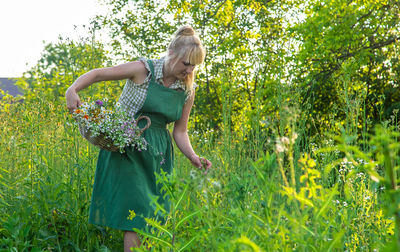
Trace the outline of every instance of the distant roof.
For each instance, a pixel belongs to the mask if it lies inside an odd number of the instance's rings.
[[[0,78],[0,89],[1,89],[7,92],[11,95],[13,96],[22,95],[22,92],[19,91],[17,86],[15,84],[17,80],[17,78]]]

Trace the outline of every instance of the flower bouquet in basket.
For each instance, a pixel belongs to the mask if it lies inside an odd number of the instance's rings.
[[[92,144],[108,151],[117,151],[124,152],[124,148],[130,146],[134,147],[139,151],[147,149],[147,142],[141,135],[145,129],[149,127],[151,122],[149,118],[145,116],[141,116],[135,120],[127,115],[118,102],[113,104],[106,99],[104,100],[99,100],[88,103],[83,103],[82,106],[77,109],[73,112],[73,117],[76,119],[81,135]],[[142,119],[147,119],[147,125],[142,128],[138,127],[137,122]]]

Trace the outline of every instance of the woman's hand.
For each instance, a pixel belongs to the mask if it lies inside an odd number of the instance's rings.
[[[80,104],[82,104],[78,95],[75,90],[69,88],[66,92],[65,97],[66,95],[67,107],[71,114],[75,109],[76,109],[82,105]]]
[[[207,174],[208,170],[212,167],[212,163],[208,160],[205,158],[197,156],[199,155],[193,154],[190,159],[191,163],[196,167],[200,169],[204,169],[204,174]]]

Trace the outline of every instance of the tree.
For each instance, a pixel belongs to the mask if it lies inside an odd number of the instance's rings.
[[[198,31],[207,51],[205,63],[200,69],[196,82],[200,87],[197,91],[196,103],[193,112],[196,129],[219,128],[222,124],[222,107],[228,103],[232,114],[228,119],[233,129],[243,122],[243,117],[247,117],[254,108],[254,100],[260,98],[255,95],[258,89],[270,88],[271,78],[275,78],[282,67],[276,68],[276,58],[282,56],[281,52],[266,61],[265,53],[269,55],[282,43],[283,26],[281,22],[284,16],[286,3],[282,1],[251,1],[247,0],[189,1],[173,0],[169,1],[157,0],[111,0],[103,2],[111,6],[110,14],[98,18],[104,29],[108,30],[110,35],[114,53],[126,60],[131,60],[141,56],[149,58],[156,57],[165,51],[174,31],[183,24],[190,24]],[[270,93],[262,90],[264,96]],[[268,75],[268,78],[260,77],[260,75]],[[232,97],[229,101],[225,97]]]
[[[400,5],[398,1],[387,0],[372,1],[317,0],[309,2],[303,10],[307,16],[304,22],[295,25],[290,29],[299,41],[300,48],[295,58],[295,65],[298,70],[295,74],[295,81],[302,91],[303,107],[310,106],[306,114],[310,120],[317,117],[316,129],[334,126],[329,123],[333,117],[343,121],[348,115],[349,106],[358,100],[360,112],[361,125],[369,127],[392,114],[393,109],[400,106],[397,88],[399,84],[399,74],[398,47],[395,42],[399,39],[399,15]],[[374,122],[370,125],[366,125],[368,121]]]
[[[74,41],[60,37],[58,43],[50,43],[45,46],[40,59],[32,69],[24,73],[24,77],[19,83],[25,90],[29,90],[34,95],[43,95],[52,100],[57,100],[64,97],[66,89],[81,75],[95,68],[103,67],[111,64],[111,59],[107,56],[108,52],[105,50],[103,45],[92,38],[82,38],[78,41]],[[90,94],[100,93],[98,95],[106,93],[116,95],[114,91],[108,90],[115,88],[103,83],[90,86]],[[88,92],[85,90],[84,95]]]

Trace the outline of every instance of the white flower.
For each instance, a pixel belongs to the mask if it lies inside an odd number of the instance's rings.
[[[216,181],[213,181],[212,184],[214,187],[221,188],[221,186],[220,182]]]
[[[291,139],[291,143],[294,144],[296,139],[298,138],[298,134],[294,132]]]
[[[363,178],[365,174],[363,173],[357,173],[357,177],[359,178]]]
[[[282,144],[278,143],[277,142],[276,147],[277,152],[279,152],[280,153],[285,151],[284,145],[283,147]]]
[[[192,169],[189,174],[192,179],[195,179],[196,177],[196,171]]]
[[[282,144],[288,145],[290,142],[289,138],[285,137],[282,137],[280,141],[282,142],[280,143],[284,143]]]

